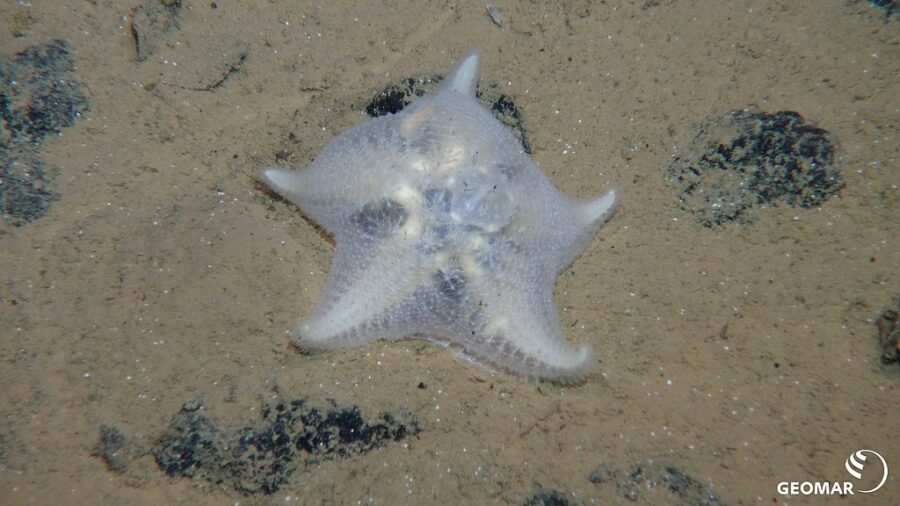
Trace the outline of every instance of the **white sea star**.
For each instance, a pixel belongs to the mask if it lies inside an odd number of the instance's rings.
[[[558,191],[524,152],[521,145],[506,128],[475,100],[479,54],[466,55],[435,92],[420,98],[398,114],[373,119],[351,128],[334,139],[305,171],[293,171],[270,167],[260,170],[261,179],[335,236],[336,243],[333,261],[321,298],[309,319],[299,324],[294,333],[296,344],[304,350],[330,349],[360,345],[379,338],[394,339],[422,337],[460,345],[464,352],[501,368],[527,376],[569,383],[585,377],[594,360],[588,344],[576,349],[566,343],[551,296],[556,277],[579,253],[614,210],[618,197],[615,188],[592,200],[575,200]]]

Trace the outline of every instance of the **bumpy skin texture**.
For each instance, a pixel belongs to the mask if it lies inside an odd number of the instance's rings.
[[[478,73],[478,54],[466,55],[435,93],[422,97],[398,114],[373,119],[347,130],[332,141],[307,169],[298,172],[272,167],[262,169],[261,179],[335,236],[336,244],[333,261],[321,298],[309,319],[300,323],[293,334],[301,349],[316,350],[356,346],[381,338],[394,339],[421,337],[460,345],[467,354],[516,374],[562,382],[577,381],[586,375],[594,361],[590,346],[571,347],[562,332],[551,294],[557,275],[575,258],[614,209],[618,198],[614,189],[592,200],[575,200],[560,193],[528,157],[511,133],[474,99]]]

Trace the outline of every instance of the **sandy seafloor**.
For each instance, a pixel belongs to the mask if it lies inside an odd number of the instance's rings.
[[[41,146],[42,159],[59,172],[51,184],[58,197],[45,216],[21,226],[5,226],[0,245],[0,504],[522,504],[539,492],[577,504],[700,504],[697,496],[630,473],[670,467],[722,504],[900,504],[900,370],[881,364],[874,319],[900,291],[900,214],[897,124],[900,117],[899,20],[866,2],[812,1],[495,2],[505,21],[494,25],[481,2],[362,2],[184,1],[176,22],[145,60],[139,61],[130,22],[140,0],[4,2],[0,8],[0,52],[6,58],[54,38],[66,41],[90,110]],[[624,204],[556,284],[555,299],[568,339],[595,347],[598,362],[594,375],[579,386],[540,384],[485,370],[425,341],[384,342],[337,352],[306,356],[289,345],[289,329],[311,310],[328,270],[332,245],[289,204],[274,199],[253,182],[258,167],[277,162],[301,168],[341,130],[366,119],[362,109],[376,92],[403,78],[441,74],[473,47],[482,50],[482,82],[497,83],[521,111],[537,163],[563,192],[585,198],[618,184]],[[358,406],[365,416],[408,410],[420,421],[420,433],[348,459],[331,459],[298,471],[276,494],[244,496],[227,484],[165,475],[149,454],[135,455],[121,474],[93,453],[102,425],[114,427],[136,444],[151,444],[185,402],[199,400],[215,423],[233,427],[258,423],[261,402],[276,384],[294,396]],[[821,205],[807,209],[781,205],[756,209],[753,221],[706,229],[681,207],[664,174],[678,142],[701,119],[752,106],[764,111],[794,110],[836,138],[836,163],[846,186]],[[878,493],[848,497],[785,497],[775,490],[779,481],[846,481],[845,458],[862,447],[882,453],[892,472]],[[240,57],[223,75],[221,52],[235,48]]]

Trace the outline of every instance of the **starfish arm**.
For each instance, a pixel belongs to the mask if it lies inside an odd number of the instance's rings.
[[[579,203],[578,210],[581,215],[581,220],[587,228],[594,230],[609,219],[620,201],[620,191],[616,187],[598,196]]]
[[[409,176],[402,170],[403,157],[397,153],[406,141],[401,132],[402,124],[400,118],[409,114],[377,118],[351,128],[334,139],[306,169],[293,170],[276,167],[266,167],[260,170],[259,178],[280,195],[298,206],[306,216],[336,235],[360,209],[362,203],[383,201],[403,186],[403,181]]]
[[[562,333],[550,290],[553,281],[549,279],[532,281],[516,276],[493,276],[479,287],[473,296],[481,307],[479,326],[474,335],[462,335],[457,337],[467,352],[500,367],[526,376],[566,383],[581,381],[590,371],[594,362],[594,356],[590,345],[582,345],[576,348],[569,344]]]
[[[259,171],[259,178],[277,193],[300,208],[306,216],[332,233],[339,228],[342,221],[346,219],[346,210],[349,206],[349,201],[322,190],[322,186],[317,183],[315,174],[306,170],[300,171],[290,170],[277,167],[265,167]]]
[[[444,88],[460,94],[474,97],[476,93],[476,88],[479,75],[479,55],[477,51],[472,51],[460,59],[456,66],[447,76],[444,81]]]
[[[582,251],[596,234],[601,225],[611,217],[620,202],[620,192],[618,188],[614,188],[592,199],[571,199],[572,226],[570,234],[566,241],[567,245],[563,250],[569,253],[557,256],[558,262],[557,270],[559,271],[567,267]]]
[[[339,237],[328,277],[319,302],[309,319],[300,323],[294,331],[294,342],[303,350],[331,349],[356,346],[383,337],[402,338],[390,334],[395,324],[392,320],[401,316],[396,309],[423,285],[429,282],[417,251],[403,245],[401,238],[397,241],[385,241],[378,249],[369,250],[356,241],[341,241]]]
[[[536,269],[557,274],[567,267],[581,252],[592,239],[600,227],[613,213],[619,202],[619,191],[615,188],[593,199],[573,199],[563,194],[554,188],[547,187],[542,194],[537,194],[534,198],[522,201],[515,223],[510,228],[506,234],[524,251],[540,252],[535,257]]]

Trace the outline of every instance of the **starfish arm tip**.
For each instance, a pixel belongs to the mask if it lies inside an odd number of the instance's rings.
[[[480,56],[478,51],[471,51],[461,58],[454,69],[446,78],[446,88],[457,93],[470,96],[475,96],[476,88],[479,76],[479,64]]]
[[[592,345],[584,344],[578,348],[576,360],[570,365],[549,370],[545,375],[544,379],[563,384],[569,384],[580,383],[586,380],[593,371],[596,362],[596,358]]]
[[[339,343],[333,336],[322,333],[321,329],[317,329],[316,326],[307,321],[303,321],[298,324],[292,333],[292,341],[295,346],[303,351],[310,352],[328,350],[341,347]]]
[[[619,206],[621,202],[621,193],[618,187],[614,187],[605,193],[597,197],[586,202],[582,207],[584,215],[586,216],[589,223],[593,224],[597,224],[605,222]]]
[[[258,178],[269,187],[280,195],[284,196],[290,193],[292,185],[292,181],[295,176],[293,171],[274,166],[268,166],[260,169],[258,173]]]

